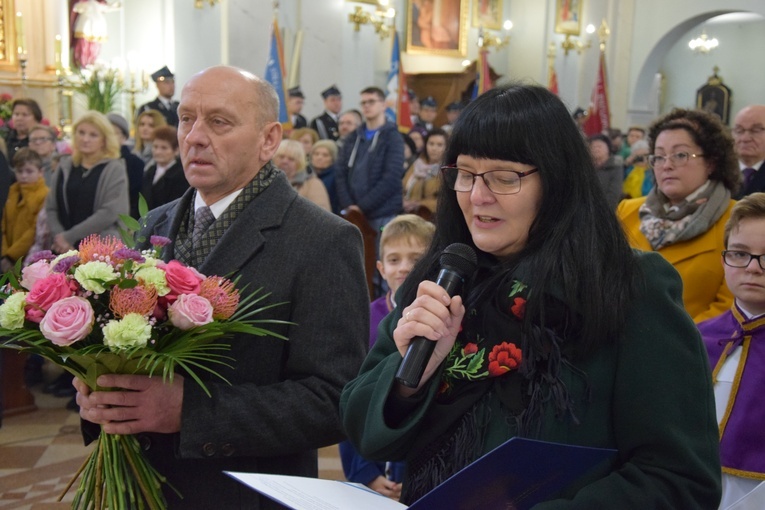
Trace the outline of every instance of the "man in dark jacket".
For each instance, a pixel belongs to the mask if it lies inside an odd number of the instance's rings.
[[[179,121],[177,113],[178,102],[172,99],[175,92],[174,74],[165,66],[150,76],[158,88],[158,97],[151,101],[141,106],[136,113],[136,117],[141,113],[151,109],[159,111],[165,118],[168,124],[177,128]]]
[[[336,184],[339,204],[342,209],[356,209],[363,213],[373,228],[378,229],[382,227],[402,210],[402,186],[404,154],[404,144],[395,124],[386,120],[385,113],[385,93],[377,87],[369,87],[361,91],[361,107],[365,122],[355,131],[349,134],[345,140],[338,159],[336,178]]]

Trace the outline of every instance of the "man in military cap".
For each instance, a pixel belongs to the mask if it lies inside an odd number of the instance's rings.
[[[420,101],[419,118],[415,125],[423,127],[429,132],[435,127],[434,124],[437,114],[437,104],[435,100],[432,96],[429,96]]]
[[[157,87],[159,95],[156,99],[139,107],[136,113],[136,116],[143,112],[151,109],[159,111],[165,117],[167,124],[177,128],[179,121],[177,113],[178,101],[174,101],[172,98],[175,92],[174,74],[169,69],[166,65],[152,74],[151,77]]]
[[[310,127],[318,132],[321,139],[329,139],[335,141],[339,139],[338,119],[342,106],[342,97],[338,88],[333,85],[321,92],[324,104],[324,112],[312,120]]]
[[[455,123],[459,116],[464,106],[460,101],[454,101],[446,106],[447,123],[440,128],[449,133],[451,133]]]
[[[299,86],[288,89],[287,109],[293,128],[296,129],[307,127],[307,121],[305,117],[300,114],[301,111],[304,104],[305,97]]]

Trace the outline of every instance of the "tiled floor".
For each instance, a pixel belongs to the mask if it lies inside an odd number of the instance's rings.
[[[83,446],[79,430],[79,418],[77,414],[64,408],[67,400],[52,397],[36,391],[35,395],[38,408],[36,412],[5,418],[0,429],[0,508],[19,510],[62,510],[70,507],[66,502],[71,501],[74,487],[61,503],[57,502],[59,496],[84,461],[89,449]],[[319,450],[319,469],[321,478],[342,479],[343,475],[336,445]]]

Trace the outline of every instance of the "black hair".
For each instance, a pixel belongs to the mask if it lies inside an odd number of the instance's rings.
[[[419,157],[427,164],[442,163],[441,161],[430,161],[429,156],[427,153],[427,144],[429,139],[434,136],[441,136],[448,143],[449,136],[447,132],[440,128],[434,128],[429,132],[425,135],[423,142],[423,149]]]
[[[609,155],[613,153],[613,147],[611,139],[607,135],[600,133],[592,135],[588,138],[588,143],[595,141],[600,141],[604,143],[607,147]]]
[[[42,121],[43,117],[42,111],[38,103],[34,99],[28,98],[20,98],[13,101],[11,111],[17,106],[21,105],[25,106],[29,108],[33,116],[38,123]]]
[[[360,94],[374,94],[378,96],[378,98],[384,101],[385,99],[385,93],[381,88],[374,86],[369,86],[371,87],[367,87],[360,92]]]
[[[633,294],[637,270],[633,255],[620,225],[599,184],[590,154],[578,127],[559,98],[541,86],[512,83],[488,91],[466,106],[452,130],[445,158],[445,165],[454,165],[459,155],[524,163],[538,168],[542,186],[541,206],[530,228],[527,243],[513,259],[497,261],[499,265],[509,270],[521,260],[528,271],[527,283],[532,290],[527,303],[527,317],[537,317],[544,322],[544,295],[552,293],[562,296],[570,307],[571,318],[578,328],[578,348],[580,355],[615,339],[621,334],[628,304]],[[402,290],[402,307],[414,300],[418,283],[434,276],[439,256],[446,246],[459,241],[476,248],[458,203],[456,193],[442,182],[435,216],[436,232],[428,252],[415,267]]]

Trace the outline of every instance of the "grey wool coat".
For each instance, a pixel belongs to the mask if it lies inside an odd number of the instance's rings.
[[[268,509],[280,506],[221,473],[227,470],[317,477],[317,448],[336,443],[344,437],[338,411],[339,395],[345,383],[355,377],[365,354],[368,331],[368,297],[363,266],[363,251],[360,233],[353,225],[298,196],[281,171],[269,187],[251,201],[231,225],[198,270],[206,275],[241,276],[239,285],[270,294],[262,304],[283,303],[264,312],[261,317],[290,321],[294,325],[265,325],[287,337],[288,341],[267,337],[235,337],[231,342],[234,369],[220,370],[232,385],[215,380],[207,381],[213,397],[208,397],[191,378],[185,378],[180,434],[142,434],[138,437],[153,465],[185,496],[181,502],[170,490],[164,490],[171,508],[196,509]],[[175,239],[189,207],[193,207],[194,189],[190,189],[182,198],[149,212],[146,232]],[[163,255],[167,261],[173,258],[172,243]]]

